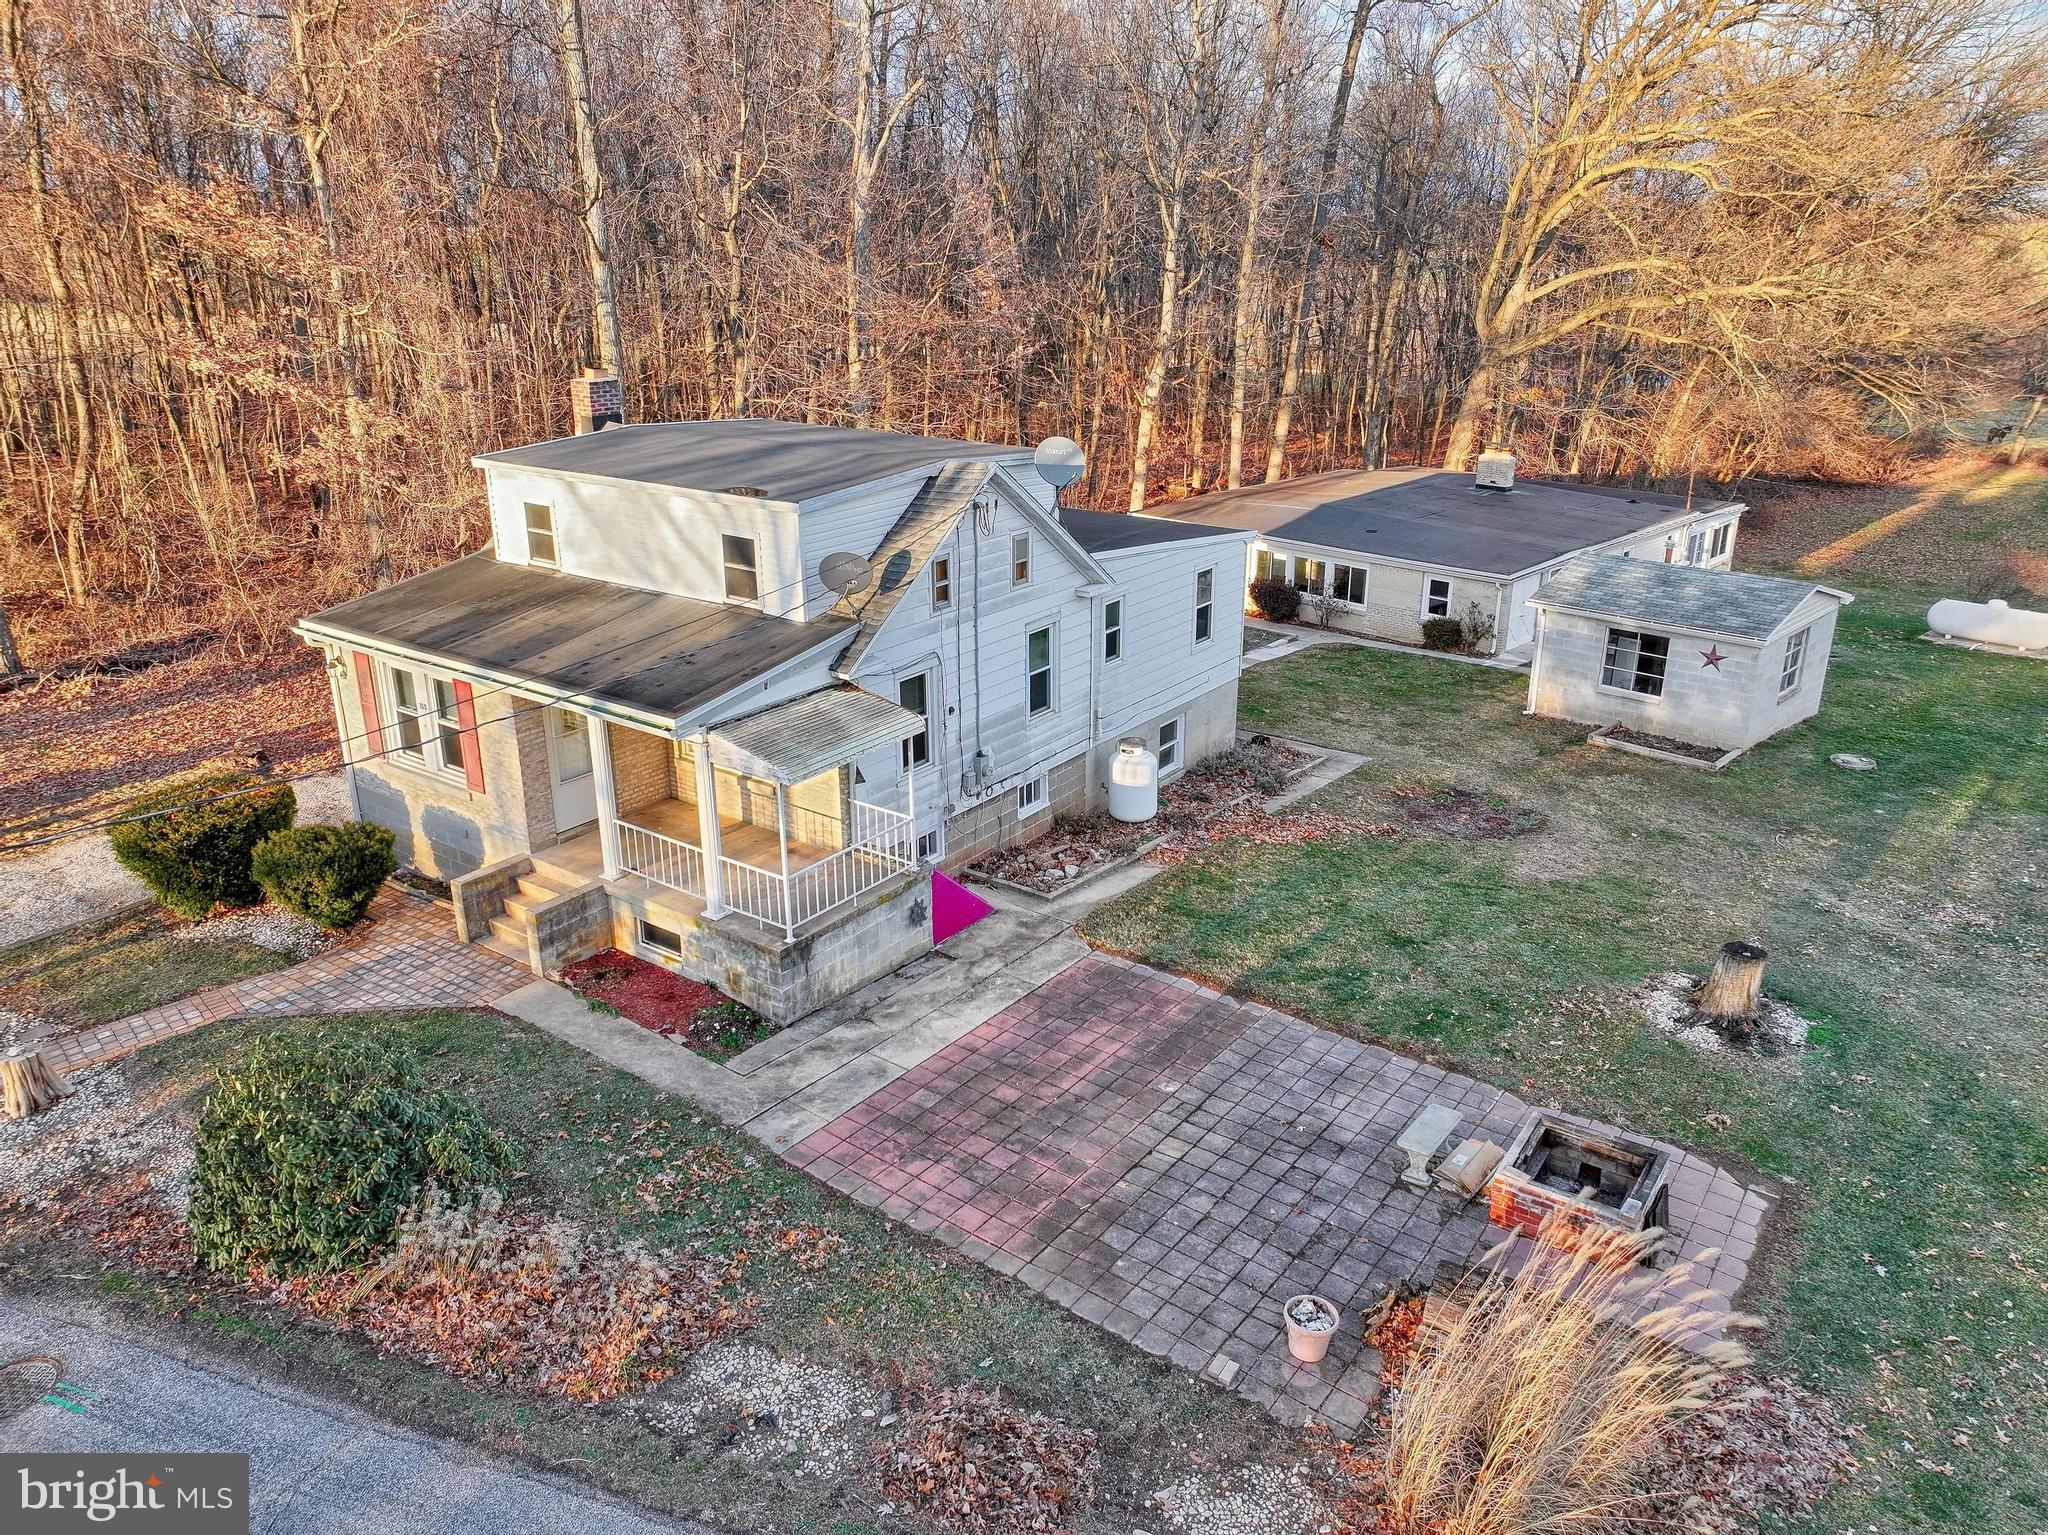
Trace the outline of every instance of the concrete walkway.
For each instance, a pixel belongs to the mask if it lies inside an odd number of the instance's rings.
[[[1320,645],[1338,645],[1372,649],[1431,660],[1509,671],[1528,672],[1534,646],[1522,646],[1493,657],[1471,656],[1369,638],[1333,630],[1310,629],[1297,625],[1274,624],[1246,616],[1245,628],[1271,638],[1270,642],[1244,652],[1243,664],[1248,667],[1275,660]]]
[[[65,1383],[91,1393],[81,1414],[39,1404],[0,1424],[0,1435],[11,1452],[131,1453],[225,1452],[250,1456],[251,1484],[250,1529],[258,1535],[474,1535],[653,1535],[702,1529],[644,1513],[570,1481],[500,1461],[455,1443],[431,1439],[341,1406],[195,1358],[183,1358],[38,1306],[0,1300],[0,1358],[45,1353],[63,1361]]]

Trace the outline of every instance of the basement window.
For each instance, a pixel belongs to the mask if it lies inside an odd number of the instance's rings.
[[[1162,777],[1177,769],[1181,763],[1181,741],[1183,717],[1176,717],[1161,724],[1158,729],[1158,742],[1156,754],[1157,770]]]
[[[682,950],[682,939],[678,932],[658,925],[642,917],[638,923],[639,939],[643,946],[675,956],[680,957]]]
[[[1602,686],[1654,697],[1662,696],[1670,642],[1668,637],[1614,628],[1609,628],[1602,674]]]
[[[1017,807],[1020,817],[1027,817],[1044,809],[1049,797],[1049,774],[1040,776],[1020,786],[1017,792]]]

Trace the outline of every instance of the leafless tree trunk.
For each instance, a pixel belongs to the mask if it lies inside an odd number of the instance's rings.
[[[604,208],[603,181],[587,55],[582,0],[557,0],[560,55],[573,131],[578,186],[590,279],[595,335],[600,365],[605,371],[623,379],[623,353]]]

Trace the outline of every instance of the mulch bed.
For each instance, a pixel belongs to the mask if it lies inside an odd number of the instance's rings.
[[[559,979],[588,1002],[603,1005],[654,1033],[673,1039],[712,1060],[723,1062],[781,1028],[708,985],[616,949],[608,949],[564,968]]]
[[[1725,753],[1725,749],[1705,746],[1695,743],[1615,725],[1598,732],[1607,739],[1683,756],[1708,763],[1717,762]]]
[[[1420,786],[1400,786],[1389,791],[1411,827],[1441,835],[1481,840],[1507,838],[1531,833],[1546,825],[1544,816],[1533,810],[1511,806],[1496,798],[1457,788],[1435,789]]]

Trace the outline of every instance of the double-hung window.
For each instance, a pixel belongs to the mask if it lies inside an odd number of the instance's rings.
[[[1710,551],[1710,557],[1718,557],[1726,554],[1729,549],[1732,523],[1723,522],[1713,527]]]
[[[1160,724],[1156,756],[1158,772],[1162,775],[1177,768],[1181,760],[1181,736],[1183,720],[1180,716]]]
[[[1051,710],[1054,706],[1053,630],[1048,627],[1031,631],[1027,639],[1027,689],[1029,714],[1036,715]]]
[[[952,583],[951,560],[949,556],[939,556],[932,561],[932,601],[935,611],[950,607],[952,600]]]
[[[386,664],[383,668],[389,723],[383,744],[399,760],[448,774],[466,776],[463,755],[463,733],[455,684],[449,679],[413,669]]]
[[[425,760],[425,736],[422,721],[426,711],[422,703],[416,674],[408,670],[393,668],[388,670],[395,737],[395,752],[420,762]]]
[[[1811,625],[1791,635],[1788,640],[1781,674],[1779,690],[1780,697],[1788,695],[1799,687],[1803,678],[1804,659],[1810,639]]]
[[[1293,585],[1301,592],[1312,594],[1318,593],[1323,589],[1324,571],[1324,561],[1298,556],[1294,560],[1294,574]]]
[[[902,707],[919,716],[923,726],[914,734],[902,742],[903,765],[906,769],[925,764],[930,761],[930,723],[928,674],[920,674],[899,680],[899,701]]]
[[[1286,577],[1286,557],[1263,547],[1256,552],[1254,579],[1260,581],[1283,581]]]
[[[1103,639],[1102,657],[1105,663],[1119,661],[1122,654],[1122,632],[1123,626],[1122,599],[1110,599],[1104,606]]]
[[[756,542],[751,538],[726,533],[722,539],[725,596],[728,601],[757,603],[759,594]]]
[[[1031,555],[1031,539],[1028,533],[1013,534],[1011,542],[1012,585],[1025,585],[1030,580]]]
[[[1686,563],[1690,565],[1700,564],[1706,548],[1708,535],[1704,529],[1696,529],[1687,534]]]
[[[431,680],[434,709],[434,721],[443,768],[452,771],[460,771],[462,734],[454,685],[449,679],[436,677]]]
[[[1670,643],[1668,637],[1615,628],[1609,628],[1601,681],[1605,687],[1656,697],[1663,692]]]
[[[1330,594],[1337,599],[1358,606],[1364,606],[1366,602],[1367,582],[1367,567],[1338,564],[1333,567]]]
[[[1213,631],[1214,591],[1214,568],[1208,568],[1197,572],[1195,581],[1194,644],[1199,645],[1209,640]]]
[[[555,566],[558,562],[558,547],[552,507],[549,503],[524,503],[524,521],[528,561],[536,565]]]
[[[1449,617],[1452,583],[1448,577],[1428,577],[1425,584],[1424,617]]]

